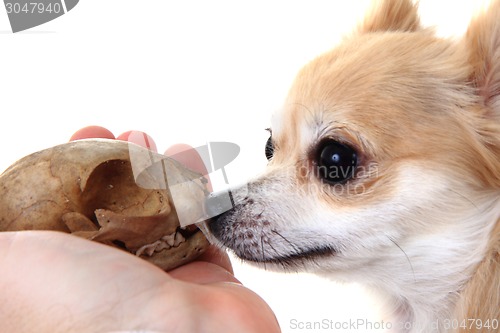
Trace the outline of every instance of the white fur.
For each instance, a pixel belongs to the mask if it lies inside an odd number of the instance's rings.
[[[272,169],[248,185],[243,197],[239,196],[238,189],[232,192],[238,204],[235,211],[238,221],[233,223],[224,245],[232,248],[238,256],[255,261],[268,269],[283,269],[282,264],[266,262],[270,259],[295,253],[299,249],[314,248],[321,244],[333,246],[338,252],[333,256],[300,261],[284,268],[312,272],[337,280],[363,283],[387,298],[388,310],[398,317],[392,319],[394,323],[411,323],[416,328],[411,332],[430,332],[434,325],[452,317],[445,309],[456,301],[456,292],[471,276],[473,267],[483,258],[487,243],[485,241],[500,211],[500,198],[472,193],[464,186],[440,172],[433,172],[410,165],[403,165],[393,177],[397,180],[396,195],[369,207],[345,208],[322,205],[316,199],[317,186],[296,190],[292,168],[289,175],[282,169]],[[245,235],[251,234],[255,235],[251,239]]]
[[[458,42],[435,37],[430,30],[420,29],[416,6],[409,0],[384,0],[369,16],[358,32],[335,49],[315,59],[299,72],[283,109],[274,116],[272,132],[275,153],[265,173],[242,188],[233,190],[235,207],[217,218],[209,227],[221,245],[229,248],[242,258],[267,268],[311,272],[333,279],[364,284],[386,301],[389,318],[396,330],[403,323],[412,328],[400,332],[444,332],[446,321],[474,316],[478,319],[491,320],[500,315],[498,291],[500,284],[500,160],[500,135],[498,99],[500,80],[500,0],[496,1],[491,10],[472,25],[465,41]],[[356,174],[352,178],[335,184],[322,178],[317,171],[324,140],[350,145],[357,156]]]

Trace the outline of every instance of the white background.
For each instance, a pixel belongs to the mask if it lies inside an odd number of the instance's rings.
[[[264,146],[272,112],[279,109],[289,86],[299,68],[320,53],[332,48],[363,14],[368,5],[367,0],[347,1],[179,1],[82,0],[73,10],[56,20],[21,33],[12,34],[6,12],[0,6],[0,171],[22,156],[67,141],[74,131],[88,125],[106,126],[117,135],[128,130],[142,130],[152,135],[161,151],[179,141],[199,147],[209,141],[231,141],[241,146],[240,156],[226,168],[231,182],[240,182],[256,174],[265,167]],[[235,259],[234,264],[237,277],[267,301],[275,312],[284,332],[313,332],[294,328],[292,320],[303,322],[327,319],[340,322],[365,318],[375,321],[380,317],[378,303],[364,295],[358,286],[344,286],[303,274],[276,274],[246,266]],[[442,1],[421,0],[421,15],[425,25],[437,25],[440,35],[450,36],[463,33],[478,1]]]

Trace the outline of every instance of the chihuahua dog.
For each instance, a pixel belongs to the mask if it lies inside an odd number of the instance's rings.
[[[268,268],[312,272],[337,280],[362,283],[382,295],[391,308],[390,317],[404,323],[398,330],[408,332],[499,331],[500,309],[500,1],[496,0],[472,21],[465,36],[458,39],[438,38],[431,29],[421,27],[416,5],[409,0],[385,0],[377,3],[357,29],[333,50],[318,57],[301,70],[291,88],[283,109],[272,118],[271,136],[265,148],[269,163],[264,173],[244,186],[232,190],[234,208],[215,218],[208,227],[219,244],[230,249],[241,258]]]

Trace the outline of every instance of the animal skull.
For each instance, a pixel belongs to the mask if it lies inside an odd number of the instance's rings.
[[[191,226],[180,228],[178,216],[168,186],[163,186],[167,172],[169,181],[174,179],[180,188],[175,191],[175,202],[189,207],[189,214],[193,223],[203,216],[203,204],[206,194],[205,180],[202,176],[187,169],[174,160],[152,152],[134,144],[116,140],[92,139],[63,144],[27,156],[16,162],[0,175],[0,231],[43,230],[53,230],[65,232],[126,250],[166,270],[176,267],[193,260],[208,247],[208,241],[198,228]],[[133,168],[139,167],[142,172],[138,173]]]

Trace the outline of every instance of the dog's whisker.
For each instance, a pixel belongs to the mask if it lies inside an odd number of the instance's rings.
[[[475,208],[478,210],[480,210],[474,202],[467,196],[462,193],[459,192],[452,189],[450,189],[450,191],[459,196],[463,198],[467,201]]]
[[[262,261],[264,265],[264,270],[267,270],[265,256],[264,244],[263,242],[264,236],[262,232],[261,233],[260,237],[261,249]]]
[[[277,235],[281,238],[288,244],[293,248],[296,253],[300,253],[300,250],[291,242],[285,237],[277,231],[275,229],[271,229],[271,232]]]
[[[412,264],[410,259],[406,253],[401,247],[398,243],[389,236],[386,236],[391,242],[399,248],[406,258],[409,264],[412,271],[413,279],[415,284],[416,282],[415,272]]]
[[[274,248],[270,242],[268,244],[270,248],[274,251],[275,254],[279,256],[280,254],[280,252]]]
[[[262,210],[261,212],[256,215],[256,217],[257,219],[261,217],[265,211],[266,210]]]
[[[380,0],[358,28],[337,47],[314,59],[300,71],[290,89],[282,108],[272,118],[272,134],[262,147],[269,164],[264,173],[233,191],[240,204],[210,222],[210,230],[239,256],[266,269],[314,273],[333,279],[364,284],[380,293],[387,301],[389,318],[404,325],[389,330],[407,333],[445,331],[444,322],[459,323],[465,318],[475,319],[474,324],[491,323],[491,318],[500,318],[500,265],[498,261],[500,229],[500,103],[500,66],[491,66],[500,62],[500,0],[492,0],[489,9],[477,14],[463,38],[442,38],[423,26],[414,0]],[[482,325],[476,331],[486,331]]]

